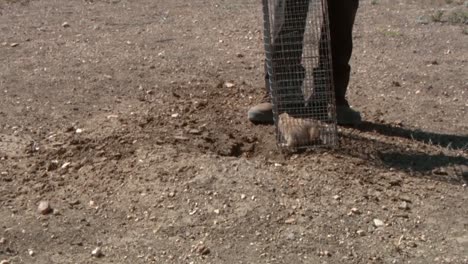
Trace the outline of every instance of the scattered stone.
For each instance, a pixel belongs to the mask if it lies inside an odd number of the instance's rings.
[[[373,222],[374,226],[378,228],[379,227],[383,227],[385,225],[383,221],[379,219],[374,219]]]
[[[295,239],[295,235],[292,231],[291,233],[287,234],[287,236],[286,236],[288,240],[294,240]]]
[[[178,113],[175,113],[171,115],[172,118],[176,118],[180,116],[179,115]]]
[[[170,198],[175,197],[175,192],[171,192],[168,194],[168,198],[169,196]]]
[[[80,201],[78,200],[71,200],[70,202],[69,200],[69,205],[73,206],[81,204],[80,203]]]
[[[405,201],[404,201],[400,203],[398,207],[399,209],[404,210],[409,210],[410,208],[407,202]]]
[[[352,214],[357,214],[355,215],[360,214],[361,214],[361,211],[357,208],[352,208],[351,211]]]
[[[11,47],[15,47],[19,46],[19,43],[11,43],[10,45]]]
[[[3,237],[1,237],[0,240],[0,245],[2,245],[6,243],[6,239]]]
[[[246,199],[246,195],[245,194],[241,194],[241,198],[242,200]]]
[[[405,195],[400,195],[399,198],[400,200],[410,203],[412,202],[409,196]]]
[[[9,264],[11,263],[7,260],[2,260],[1,259],[0,264]]]
[[[193,129],[189,130],[189,133],[195,135],[200,135],[201,133],[201,131],[196,129]]]
[[[230,82],[226,82],[225,85],[226,88],[231,88],[235,87],[235,84]]]
[[[78,129],[75,130],[75,133],[80,134],[84,131],[83,130],[78,128]]]
[[[366,234],[364,230],[358,230],[356,233],[360,236],[365,236]]]
[[[94,249],[91,253],[92,256],[98,258],[102,257],[103,255],[102,251],[100,247],[98,247]]]
[[[35,253],[32,249],[28,249],[28,253],[30,256],[34,256],[35,254]]]
[[[394,215],[393,216],[393,217],[398,218],[404,218],[408,219],[409,217],[409,215],[407,214],[396,214]]]
[[[220,214],[220,210],[219,209],[215,209],[214,212],[216,214]]]
[[[65,162],[61,167],[61,169],[65,169],[69,167],[71,164],[70,162]]]
[[[342,198],[338,195],[334,195],[333,198],[335,200],[339,200]]]
[[[296,219],[292,218],[287,219],[285,220],[285,224],[292,224],[296,222]]]
[[[182,141],[186,141],[191,140],[187,137],[183,136],[174,136],[174,139]]]
[[[70,27],[70,26],[68,22],[64,22],[62,25],[62,27],[66,28]]]
[[[38,206],[38,212],[43,215],[45,215],[49,214],[53,212],[53,210],[50,205],[48,201],[41,201]]]
[[[208,248],[204,245],[200,245],[196,248],[196,252],[201,255],[207,255],[211,253],[209,252],[211,252],[209,248]]]
[[[326,249],[325,251],[321,251],[319,252],[319,256],[324,257],[322,256],[331,257],[332,254],[328,251]]]

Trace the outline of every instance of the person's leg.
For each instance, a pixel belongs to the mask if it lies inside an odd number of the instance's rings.
[[[274,84],[275,94],[278,99],[278,110],[281,112],[294,110],[299,111],[304,105],[304,99],[302,93],[302,83],[305,76],[305,72],[304,68],[301,64],[304,35],[309,4],[309,0],[277,0],[274,6],[274,10],[269,10],[264,0],[263,5],[264,14],[269,13],[264,17],[269,20],[269,15],[273,13],[272,29],[271,34],[272,38],[269,52],[273,67],[274,79],[269,76],[267,65],[265,65],[265,83],[267,95],[269,98],[270,88],[270,84]],[[265,102],[251,108],[248,113],[249,119],[254,122],[273,122],[272,108],[271,104]],[[295,76],[295,78],[290,77]]]
[[[350,68],[349,62],[351,58],[353,47],[352,31],[359,3],[359,0],[348,0],[344,1],[338,0],[328,0],[329,18],[332,57],[333,63],[333,77],[336,99],[338,105],[347,104],[346,97],[347,88],[349,83],[351,66]]]
[[[319,116],[327,116],[321,112],[327,109],[329,93],[326,82],[331,76],[327,76],[332,68],[333,80],[332,79],[335,95],[338,124],[356,124],[360,122],[361,118],[359,113],[351,109],[346,99],[346,94],[350,78],[350,72],[351,68],[349,62],[351,58],[353,46],[352,33],[355,19],[359,4],[359,0],[348,0],[344,1],[336,0],[327,0],[328,8],[328,20],[323,23],[319,49],[320,57],[319,66],[314,69],[314,94],[310,101],[311,105],[315,108]],[[328,25],[329,31],[325,30]],[[331,58],[330,60],[330,49],[331,47]]]

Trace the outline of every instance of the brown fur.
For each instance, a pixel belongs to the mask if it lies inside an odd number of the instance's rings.
[[[320,134],[319,121],[312,120],[306,119],[295,118],[286,113],[279,114],[278,127],[279,131],[282,135],[286,141],[285,146],[289,148],[295,148],[306,145],[311,144],[315,141],[320,140]]]

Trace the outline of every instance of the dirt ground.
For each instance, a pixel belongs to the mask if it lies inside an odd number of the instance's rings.
[[[263,62],[262,21],[260,1],[246,0],[137,0],[0,0],[0,263],[464,263],[468,263],[468,73],[468,3],[463,1],[383,0],[361,1],[355,29],[355,42],[349,98],[353,106],[363,112],[365,123],[353,128],[340,127],[340,148],[321,149],[293,155],[283,155],[276,149],[273,126],[254,126],[246,120],[246,110],[261,99],[263,88]],[[39,201],[49,201],[53,213],[43,215],[38,212]],[[91,252],[99,247],[103,255],[94,257]]]

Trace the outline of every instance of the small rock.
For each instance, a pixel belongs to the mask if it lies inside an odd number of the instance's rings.
[[[296,219],[292,218],[287,219],[285,220],[285,224],[292,224],[296,222]]]
[[[357,208],[352,208],[351,211],[352,214],[361,214],[360,210]]]
[[[379,219],[374,219],[373,222],[374,226],[378,228],[379,227],[383,227],[385,225],[383,221]]]
[[[333,198],[335,200],[339,200],[342,198],[338,195],[334,195]]]
[[[291,232],[292,233],[287,234],[287,236],[286,236],[288,240],[294,240],[295,238],[295,234]]]
[[[180,116],[179,115],[178,113],[175,113],[171,115],[172,118],[176,118]]]
[[[170,198],[175,197],[175,192],[171,192],[168,194],[168,198],[169,196]]]
[[[65,162],[61,167],[61,169],[65,169],[69,167],[71,164],[70,162]]]
[[[199,245],[196,250],[196,252],[200,254],[201,255],[206,255],[210,254],[210,249],[208,248],[204,245]]]
[[[225,85],[226,88],[231,88],[235,87],[235,84],[230,82],[226,82]]]
[[[410,203],[412,202],[410,197],[406,195],[400,195],[399,198],[400,200]]]
[[[2,260],[1,259],[0,264],[9,264],[11,263],[7,260]]]
[[[356,233],[360,236],[365,236],[365,234],[366,234],[364,230],[358,230]]]
[[[215,209],[214,212],[216,214],[220,214],[220,210],[219,209]]]
[[[94,249],[91,253],[92,256],[98,258],[103,256],[103,255],[102,251],[100,247],[98,247]]]
[[[62,27],[66,28],[70,27],[70,26],[68,22],[64,22],[62,25]]]
[[[1,237],[0,240],[0,245],[2,245],[6,243],[6,239],[3,237]]]
[[[241,194],[241,198],[242,200],[246,199],[246,195],[245,194]]]
[[[53,212],[53,210],[50,205],[48,201],[41,201],[38,206],[38,212],[43,215],[45,215],[49,214]]]
[[[28,249],[28,253],[30,256],[34,256],[35,254],[35,253],[32,249]]]
[[[80,134],[84,131],[83,130],[78,128],[78,129],[75,130],[75,133]]]
[[[400,203],[398,207],[399,209],[404,210],[409,210],[410,208],[407,202],[405,201],[404,201]]]
[[[189,133],[195,135],[200,135],[201,133],[201,131],[196,129],[193,129],[189,130]]]
[[[443,176],[448,175],[448,173],[446,169],[444,168],[437,168],[432,171],[433,173],[433,174],[437,175],[441,175]]]
[[[10,45],[11,47],[15,47],[19,46],[19,43],[11,43]]]
[[[81,203],[79,200],[71,200],[70,202],[69,200],[69,205],[73,206],[78,205]]]

